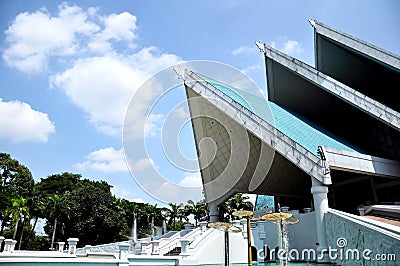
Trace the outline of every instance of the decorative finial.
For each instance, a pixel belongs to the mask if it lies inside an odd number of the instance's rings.
[[[260,50],[260,52],[266,53],[265,52],[265,46],[262,42],[261,44],[261,41],[256,41],[256,44]]]
[[[185,70],[187,70],[180,65],[177,65],[173,67],[174,70],[178,76],[179,79],[184,79],[185,77]]]

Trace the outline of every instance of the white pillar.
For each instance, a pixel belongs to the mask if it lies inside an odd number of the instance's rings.
[[[190,241],[185,239],[181,239],[180,241],[181,245],[181,253],[178,255],[183,256],[185,257],[190,255],[189,254],[187,248],[188,250],[188,246],[190,242]]]
[[[244,239],[247,239],[247,221],[246,219],[242,219],[241,218],[240,223],[242,227],[242,234]]]
[[[163,224],[162,228],[163,226],[163,230],[162,234],[166,234],[167,232],[167,228],[166,219],[163,219]]]
[[[134,214],[134,218],[132,232],[132,238],[134,242],[137,242],[138,241],[137,234],[137,219],[136,214]]]
[[[199,221],[199,225],[200,227],[201,233],[204,233],[206,231],[208,222],[206,221],[201,221],[200,223]]]
[[[121,260],[125,260],[127,259],[127,255],[129,251],[130,245],[129,243],[121,243],[117,246],[119,246],[119,259]]]
[[[161,254],[159,252],[159,248],[160,240],[153,240],[152,242],[151,240],[152,247],[152,251],[151,255],[157,255]]]
[[[217,222],[218,220],[219,215],[218,208],[217,204],[215,202],[211,202],[207,204],[209,204],[209,210],[210,222]]]
[[[329,262],[328,251],[327,253],[328,248],[326,234],[325,217],[325,213],[327,213],[329,207],[328,204],[328,199],[327,195],[328,191],[328,187],[324,185],[318,180],[312,177],[312,183],[311,192],[313,195],[314,206],[315,210],[316,225],[318,244],[319,242],[318,248],[317,246],[318,261],[323,262]],[[322,252],[325,250],[324,254]],[[322,257],[321,255],[325,255]]]
[[[140,242],[141,246],[141,250],[140,255],[148,255],[147,248],[147,247],[150,243],[149,241],[145,240]]]
[[[59,252],[63,252],[64,248],[65,242],[57,242],[58,246],[58,250]]]
[[[189,230],[193,228],[192,225],[192,224],[187,223],[189,224],[184,224],[184,226],[185,230]]]
[[[68,240],[67,238],[68,246],[68,253],[71,254],[76,254],[76,247],[79,240],[78,238],[69,238]]]
[[[17,240],[12,240],[11,247],[10,246],[10,251],[13,252],[17,243]]]
[[[7,252],[11,252],[13,251],[12,244],[13,246],[13,241],[15,240],[11,239],[5,239],[4,242],[4,250],[2,251]]]

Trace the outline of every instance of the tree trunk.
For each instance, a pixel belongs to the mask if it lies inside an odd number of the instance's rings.
[[[23,238],[25,225],[26,225],[26,218],[24,217],[22,224],[22,230],[18,246],[18,250],[21,250],[21,246]]]
[[[18,217],[16,221],[14,230],[13,239],[14,241],[16,239],[17,229],[18,229],[19,217]]]
[[[155,235],[154,228],[154,216],[152,216],[151,225],[151,240],[155,239],[154,238],[154,233]]]
[[[38,217],[35,217],[35,219],[34,223],[32,227],[31,234],[34,235],[35,235],[35,229],[38,221]]]
[[[51,250],[54,250],[54,245],[55,235],[57,222],[57,218],[55,218],[54,222],[53,231],[51,245]]]

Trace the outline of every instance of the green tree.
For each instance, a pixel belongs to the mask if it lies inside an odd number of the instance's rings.
[[[29,208],[27,205],[27,199],[23,197],[18,197],[20,198],[16,198],[12,199],[12,205],[7,209],[7,213],[11,215],[14,226],[13,239],[16,239],[17,235],[18,228],[19,222],[21,218],[25,220],[26,216],[27,218],[29,214]]]
[[[123,220],[118,212],[114,197],[110,190],[111,186],[104,181],[92,181],[85,179],[80,181],[78,187],[70,193],[67,199],[67,203],[70,209],[70,216],[66,226],[66,234],[71,237],[79,237],[79,246],[84,246],[88,244],[94,245],[119,241],[121,238],[120,232],[123,227]]]
[[[68,195],[68,193],[64,193],[64,194],[60,196],[61,195],[54,194],[48,197],[50,207],[49,218],[53,220],[54,221],[53,223],[51,244],[50,248],[54,250],[54,242],[57,229],[57,220],[60,216],[64,214],[68,217],[68,212],[69,208],[66,203]]]
[[[197,202],[192,201],[194,200],[188,200],[186,206],[185,204],[186,214],[188,215],[192,214],[194,217],[195,221],[195,225],[197,228],[198,223],[201,219],[206,218],[208,214],[207,213],[206,205],[204,201],[204,200]]]
[[[52,174],[45,178],[42,178],[40,182],[36,184],[36,189],[45,197],[56,194],[59,195],[64,195],[65,193],[69,193],[75,190],[78,186],[80,180],[82,176],[80,174],[76,174],[67,172],[64,172],[60,174]]]
[[[245,196],[241,193],[237,193],[220,206],[220,220],[223,221],[227,221],[231,220],[235,218],[232,214],[234,211],[243,210],[248,210],[252,211],[254,207],[252,203],[249,201],[249,197]]]
[[[3,233],[4,227],[9,224],[10,220],[7,210],[12,207],[12,200],[21,197],[28,198],[32,196],[34,181],[33,177],[31,173],[27,167],[21,164],[16,160],[11,158],[10,154],[4,153],[0,153],[0,220],[2,221],[2,225],[0,229],[0,235],[4,234]]]

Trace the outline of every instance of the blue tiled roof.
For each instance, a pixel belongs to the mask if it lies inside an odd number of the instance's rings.
[[[319,156],[317,152],[319,146],[326,146],[338,149],[350,151],[357,151],[355,149],[336,136],[311,123],[300,116],[283,108],[276,104],[265,99],[237,89],[209,78],[202,76],[201,77],[220,91],[244,107],[270,124],[275,126],[275,128],[315,155]]]

